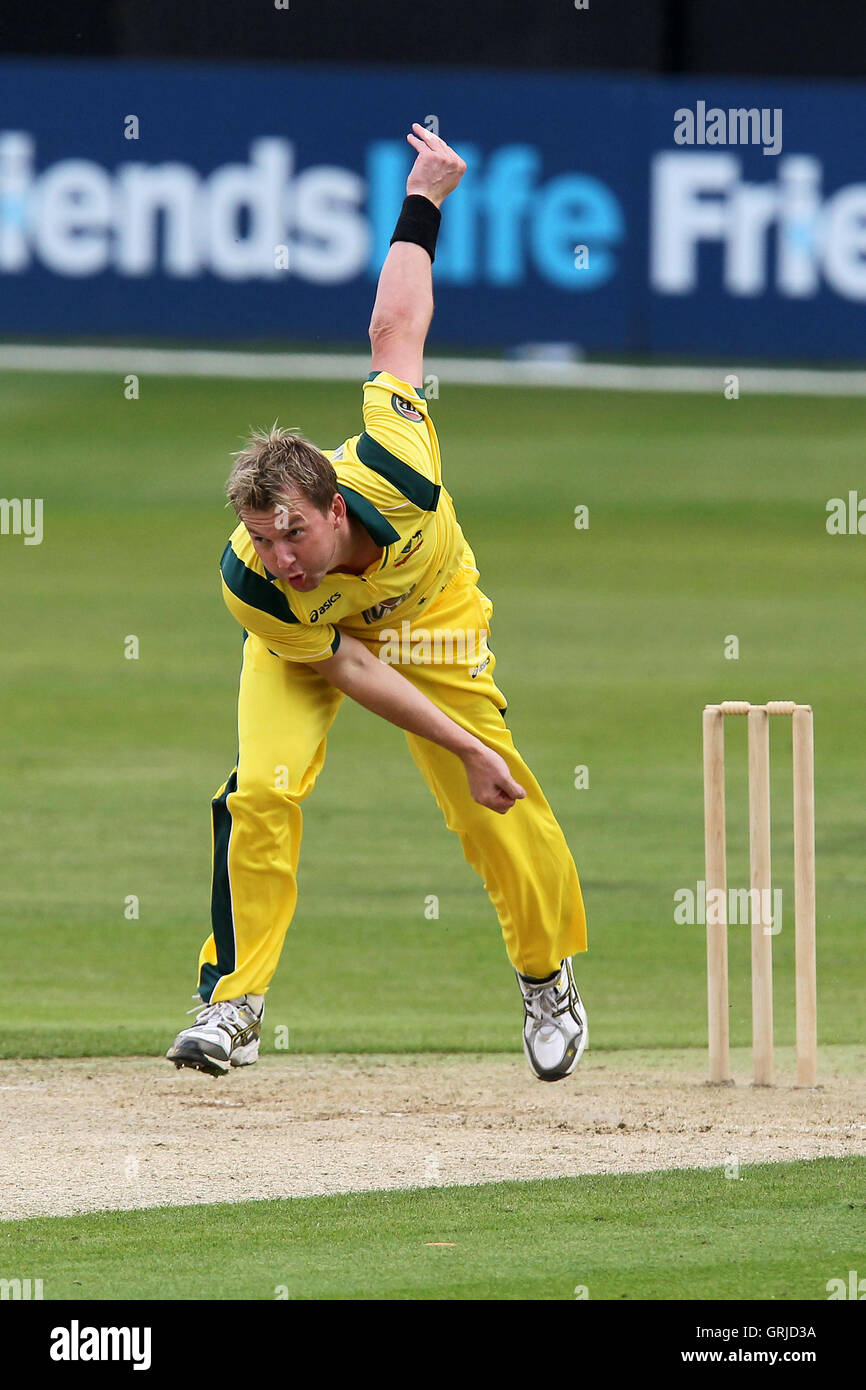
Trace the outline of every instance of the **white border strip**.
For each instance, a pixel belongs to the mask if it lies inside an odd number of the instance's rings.
[[[425,377],[431,374],[452,385],[511,385],[623,391],[723,393],[727,376],[737,375],[741,395],[762,394],[866,397],[866,372],[786,368],[656,366],[432,357],[425,364]],[[287,379],[362,381],[371,370],[368,354],[276,353],[124,347],[0,345],[0,370],[83,373],[135,373],[179,377],[215,377],[258,380]]]

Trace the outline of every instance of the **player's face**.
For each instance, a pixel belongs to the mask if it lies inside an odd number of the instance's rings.
[[[242,510],[240,516],[249,533],[255,549],[269,572],[299,591],[309,591],[319,586],[328,570],[333,567],[337,550],[338,532],[343,508],[342,499],[337,495],[328,511],[324,515],[310,499],[298,493],[282,505],[266,512]]]

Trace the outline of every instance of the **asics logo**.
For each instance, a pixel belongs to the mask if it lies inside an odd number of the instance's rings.
[[[316,623],[333,605],[338,600],[342,597],[341,592],[334,592],[325,602],[325,603],[310,613],[309,620],[312,623]]]

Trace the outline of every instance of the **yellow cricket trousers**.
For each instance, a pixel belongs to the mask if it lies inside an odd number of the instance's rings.
[[[297,875],[302,829],[301,803],[311,791],[324,762],[328,732],[344,696],[311,667],[272,656],[261,640],[251,635],[245,640],[239,699],[239,763],[212,803],[213,844],[212,931],[199,956],[199,992],[204,1002],[218,1002],[249,993],[264,994],[274,974],[297,902]],[[476,586],[477,572],[463,567],[411,632],[413,642],[426,631],[431,661],[396,665],[398,670],[439,708],[501,755],[527,795],[503,815],[478,805],[471,797],[463,764],[456,755],[419,736],[407,734],[410,751],[444,815],[447,826],[459,835],[466,859],[480,875],[498,915],[509,960],[523,974],[540,979],[550,974],[564,957],[586,950],[585,914],[576,868],[561,830],[535,778],[516,749],[504,721],[505,699],[493,680],[495,657],[469,640],[449,642],[444,633],[488,634],[492,603]],[[382,623],[363,639],[379,654]]]

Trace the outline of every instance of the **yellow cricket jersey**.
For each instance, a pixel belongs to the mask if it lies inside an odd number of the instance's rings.
[[[439,445],[424,394],[389,373],[373,372],[363,386],[363,432],[330,451],[321,451],[332,461],[347,508],[383,549],[383,556],[359,576],[334,571],[314,590],[301,594],[268,573],[242,523],[234,530],[221,560],[223,593],[227,607],[248,632],[260,637],[275,655],[301,662],[318,660],[336,652],[342,631],[367,639],[394,622],[416,622],[463,565],[474,569],[475,560],[457,521],[451,497],[442,485]]]

